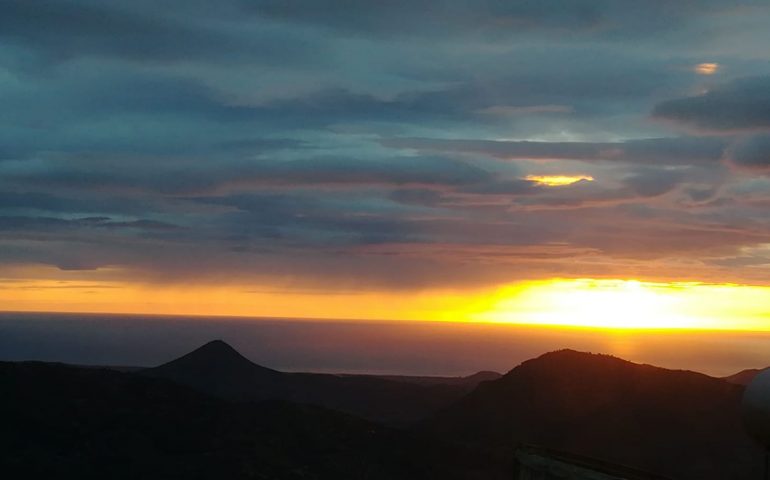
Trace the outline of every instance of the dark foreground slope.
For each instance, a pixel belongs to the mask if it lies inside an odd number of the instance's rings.
[[[494,448],[507,448],[518,443],[530,443],[631,466],[681,479],[743,479],[760,478],[762,460],[761,453],[744,434],[738,412],[743,387],[693,372],[671,370],[636,364],[612,357],[565,350],[551,353],[523,363],[499,380],[483,383],[472,393],[427,422],[425,428],[430,432]]]
[[[484,377],[472,378],[464,382],[426,383],[393,380],[373,376],[341,375],[280,372],[254,364],[222,341],[213,341],[182,357],[157,367],[143,371],[143,375],[167,379],[225,399],[236,400],[254,400],[279,399],[322,406],[374,420],[398,424],[405,424],[422,418],[460,398],[471,390]]]
[[[754,378],[758,374],[763,370],[761,369],[748,369],[740,371],[738,373],[722,378],[726,381],[738,385],[747,386]]]
[[[316,479],[505,478],[505,469],[488,457],[467,449],[459,449],[328,410],[284,402],[230,403],[163,380],[112,371],[38,363],[0,363],[0,406],[4,415],[0,445],[0,470],[4,478],[151,479]]]

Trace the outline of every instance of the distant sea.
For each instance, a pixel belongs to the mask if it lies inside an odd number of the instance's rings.
[[[670,368],[693,370],[716,376],[725,376],[747,368],[770,367],[770,332],[678,331],[607,331],[573,328],[537,327],[503,324],[351,320],[312,320],[269,318],[199,317],[95,314],[12,313],[0,313],[0,361],[37,360],[89,365],[154,366],[180,356],[213,339],[225,340],[254,362],[264,366],[287,371],[304,371],[418,375],[466,375],[482,370],[506,372],[523,361],[549,351],[566,348],[614,355],[628,360]]]

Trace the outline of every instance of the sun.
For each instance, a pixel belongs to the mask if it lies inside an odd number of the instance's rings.
[[[580,281],[552,285],[552,289],[534,294],[538,303],[545,308],[540,312],[532,312],[531,319],[534,323],[555,324],[608,328],[692,328],[696,322],[693,318],[677,313],[677,305],[681,300],[663,288],[633,280],[578,280]]]
[[[767,330],[770,326],[770,299],[767,288],[725,284],[721,285],[680,282],[649,282],[634,280],[602,279],[556,279],[547,281],[529,282],[502,288],[492,295],[485,309],[474,316],[474,320],[507,323],[615,329],[716,329]]]

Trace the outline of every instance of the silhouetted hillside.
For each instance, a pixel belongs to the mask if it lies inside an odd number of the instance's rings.
[[[426,386],[448,385],[461,387],[470,391],[477,387],[481,382],[499,379],[502,375],[500,373],[491,371],[481,371],[474,374],[462,377],[423,376],[380,375],[373,375],[373,377],[399,382],[410,383]]]
[[[738,413],[743,387],[693,372],[668,370],[610,357],[564,350],[524,362],[501,378],[478,383],[478,388],[437,413],[432,408],[469,387],[433,384],[416,376],[396,381],[370,376],[347,376],[283,373],[256,365],[222,342],[214,341],[174,361],[140,374],[42,363],[0,363],[0,406],[5,415],[0,443],[0,470],[10,478],[199,478],[257,479],[386,478],[496,479],[509,477],[514,447],[529,443],[682,479],[754,479],[761,474],[762,455],[744,433]],[[323,408],[270,399],[288,399],[391,420],[434,414],[410,433]]]
[[[612,357],[565,350],[547,354],[523,363],[498,380],[483,383],[473,392],[426,423],[425,428],[431,432],[497,448],[508,448],[519,443],[531,443],[632,466],[682,479],[727,479],[758,478],[762,466],[761,453],[744,434],[738,413],[743,387],[690,371],[676,371],[636,364]]]
[[[238,400],[273,398],[272,393],[284,388],[285,375],[280,372],[257,365],[244,357],[229,345],[220,340],[214,340],[179,358],[154,368],[143,370],[142,374],[159,378],[165,378],[220,397]]]
[[[744,386],[747,386],[762,369],[747,369],[737,373],[723,378],[725,380],[731,383]]]
[[[404,424],[418,420],[462,397],[472,388],[469,384],[475,381],[435,383],[431,384],[393,380],[364,375],[341,375],[302,373],[286,373],[259,366],[244,357],[224,342],[218,340],[209,343],[184,356],[160,366],[142,371],[143,375],[167,379],[225,399],[236,400],[254,400],[279,399],[322,406],[374,420],[400,424]]]
[[[256,403],[224,401],[160,379],[106,370],[39,363],[4,363],[0,364],[0,407],[4,415],[0,443],[0,472],[8,479],[237,479],[437,479],[508,478],[504,468],[491,457],[381,426],[350,416],[319,408],[274,401]]]

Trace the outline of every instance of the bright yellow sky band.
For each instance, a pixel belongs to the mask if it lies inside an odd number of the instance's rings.
[[[177,284],[165,285],[134,283],[110,280],[65,278],[42,280],[27,278],[0,281],[0,304],[5,311],[44,311],[284,317],[342,319],[372,319],[487,322],[615,329],[702,329],[770,331],[770,287],[727,284],[682,283],[608,279],[558,279],[522,282],[490,289],[399,291],[353,291],[335,292],[234,284]]]

